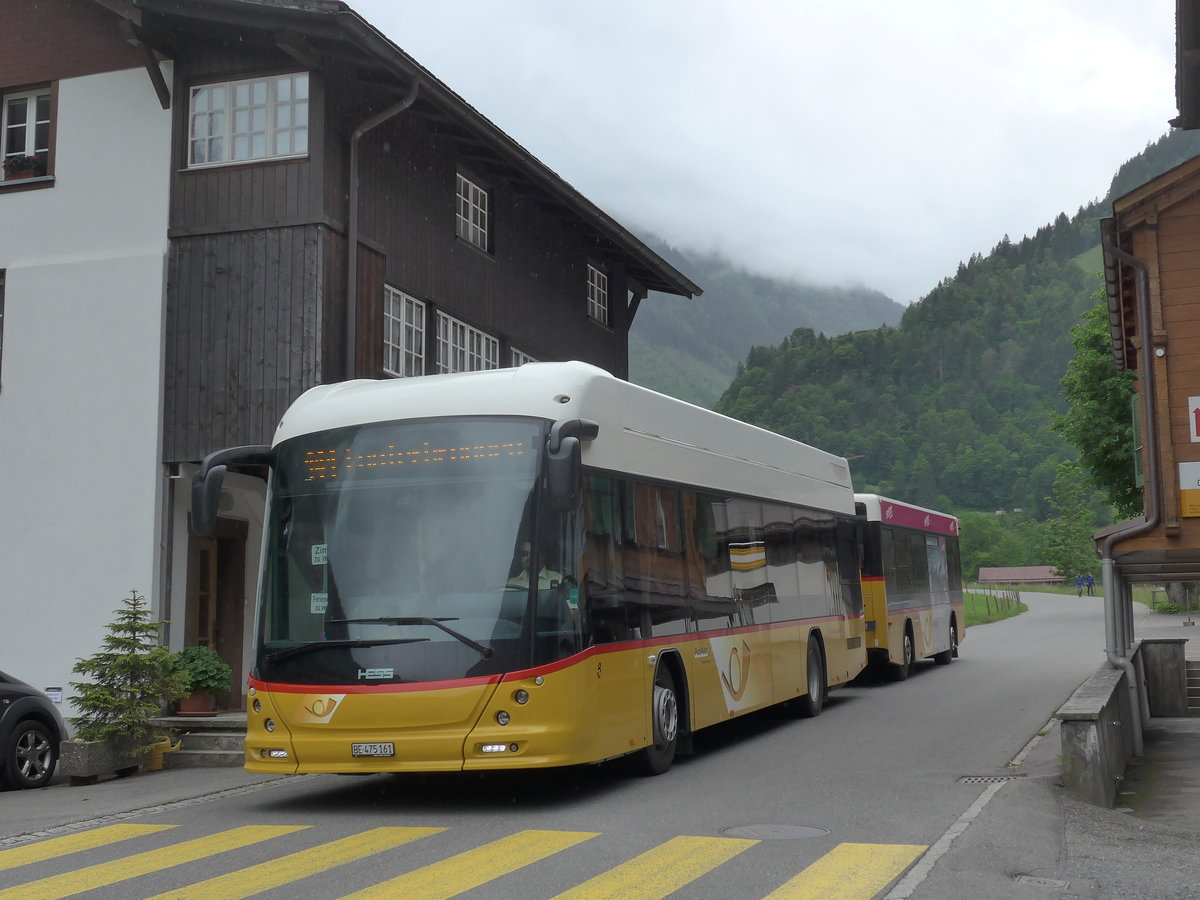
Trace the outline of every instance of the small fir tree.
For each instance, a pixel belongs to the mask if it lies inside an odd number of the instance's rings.
[[[87,740],[125,741],[140,749],[149,749],[161,736],[149,723],[149,718],[161,713],[163,705],[186,694],[179,675],[172,669],[172,655],[162,644],[162,622],[152,622],[144,597],[134,590],[114,613],[116,618],[109,624],[99,652],[87,658],[78,658],[72,672],[92,680],[70,683],[78,694],[70,700],[80,713],[72,719],[80,739]]]

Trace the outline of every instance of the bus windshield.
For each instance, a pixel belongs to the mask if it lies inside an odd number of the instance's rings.
[[[271,491],[257,661],[258,676],[269,681],[317,684],[376,684],[426,682],[494,674],[546,662],[577,652],[580,645],[572,542],[564,537],[574,516],[540,510],[538,486],[546,423],[535,419],[480,417],[367,424],[304,436],[278,446]]]

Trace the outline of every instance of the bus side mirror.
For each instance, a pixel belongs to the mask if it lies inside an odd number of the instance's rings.
[[[547,482],[549,505],[556,512],[566,512],[576,508],[580,499],[581,444],[578,437],[568,436],[562,438],[557,449],[547,451]]]
[[[193,476],[192,489],[192,531],[200,537],[210,537],[215,528],[220,496],[226,469],[225,465],[218,465],[206,470],[202,468]]]
[[[565,419],[554,422],[547,440],[547,482],[549,505],[554,512],[567,512],[576,508],[580,500],[581,462],[581,440],[594,440],[600,431],[597,422],[585,419]]]
[[[200,537],[210,537],[215,529],[222,487],[228,464],[247,466],[272,466],[275,454],[270,446],[255,445],[229,448],[209,454],[193,477],[192,486],[192,531]]]

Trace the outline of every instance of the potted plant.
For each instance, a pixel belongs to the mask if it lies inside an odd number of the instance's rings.
[[[5,180],[11,180],[36,177],[44,175],[44,166],[42,160],[35,155],[19,154],[6,157],[2,164]]]
[[[134,590],[115,613],[115,618],[107,627],[101,650],[89,657],[77,659],[72,671],[91,680],[70,683],[78,694],[70,700],[79,714],[71,719],[77,737],[61,743],[61,761],[73,784],[94,783],[102,773],[114,772],[121,776],[135,773],[151,748],[165,736],[148,722],[150,718],[161,714],[164,705],[184,694],[181,678],[171,665],[172,657],[161,641],[162,622],[152,622],[144,597]]]
[[[178,710],[179,715],[211,716],[216,714],[213,696],[226,693],[231,689],[232,670],[215,649],[203,646],[189,646],[175,654],[172,660],[172,667],[179,676],[183,687],[188,693],[179,699]]]

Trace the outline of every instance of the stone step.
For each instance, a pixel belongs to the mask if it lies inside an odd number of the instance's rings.
[[[201,751],[232,751],[241,754],[246,732],[218,731],[202,731],[188,733],[181,735],[182,749]]]
[[[163,768],[239,767],[243,765],[244,759],[243,743],[245,736],[246,716],[245,712],[230,712],[211,717],[169,716],[152,720],[155,725],[167,731],[178,745],[178,749],[164,753]]]
[[[244,756],[242,751],[216,750],[193,750],[182,748],[165,753],[163,763],[164,769],[196,768],[207,768],[211,767],[228,768],[241,767],[244,762]]]

